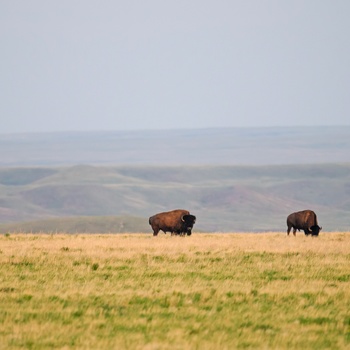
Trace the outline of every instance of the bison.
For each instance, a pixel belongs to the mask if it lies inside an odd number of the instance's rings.
[[[295,237],[297,231],[303,230],[306,235],[318,236],[320,231],[321,231],[322,227],[318,226],[317,217],[314,211],[310,210],[302,210],[304,211],[295,212],[291,214],[287,217],[287,225],[288,227],[287,232],[288,236],[293,226],[293,233]]]
[[[196,220],[195,216],[190,214],[188,210],[178,209],[172,211],[159,213],[154,215],[149,218],[149,223],[153,230],[153,235],[157,236],[160,230],[164,232],[164,233],[169,232],[172,234],[184,236],[187,234],[189,237],[192,233],[192,229],[194,224]]]

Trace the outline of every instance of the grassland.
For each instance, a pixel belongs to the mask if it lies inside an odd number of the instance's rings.
[[[350,232],[328,233],[323,232],[317,239],[300,235],[288,237],[283,233],[245,234],[197,234],[183,238],[166,235],[122,234],[117,235],[51,234],[34,235],[30,234],[1,235],[0,243],[0,349],[211,349],[346,349],[350,347]]]

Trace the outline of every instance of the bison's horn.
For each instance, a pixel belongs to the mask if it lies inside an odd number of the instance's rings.
[[[185,222],[184,217],[185,216],[181,216],[182,223],[183,222]]]

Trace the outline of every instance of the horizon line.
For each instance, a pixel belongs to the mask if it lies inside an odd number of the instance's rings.
[[[5,132],[1,131],[0,136],[25,135],[62,134],[79,134],[98,133],[126,133],[153,132],[159,132],[163,131],[167,132],[172,131],[188,131],[207,130],[250,129],[276,129],[315,128],[337,128],[341,127],[349,128],[350,125],[344,124],[335,124],[329,125],[323,124],[321,125],[293,125],[283,126],[279,125],[271,126],[225,126],[201,127],[179,128],[168,128],[131,129],[105,129],[83,130],[76,129],[62,130],[33,131],[25,131]]]

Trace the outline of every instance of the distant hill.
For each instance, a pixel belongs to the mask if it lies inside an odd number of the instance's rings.
[[[83,233],[123,233],[136,232],[140,233],[145,232],[151,232],[148,222],[145,218],[141,218],[129,216],[78,216],[74,217],[63,217],[59,218],[16,223],[0,224],[0,233]]]
[[[260,128],[221,128],[182,130],[118,131],[82,132],[69,132],[26,134],[0,134],[0,145],[1,151],[0,166],[56,166],[81,164],[100,165],[200,165],[241,165],[292,164],[339,163],[350,162],[350,126],[330,126],[325,127],[282,127]]]
[[[350,230],[350,163],[342,164],[317,164],[246,166],[206,166],[202,165],[174,166],[149,166],[139,165],[117,166],[102,166],[82,165],[59,167],[0,167],[0,223],[5,225],[17,222],[56,219],[41,226],[43,230],[60,231],[66,227],[62,223],[77,219],[89,226],[78,226],[84,232],[119,232],[122,218],[125,229],[138,232],[148,231],[148,217],[158,212],[179,208],[186,208],[198,217],[194,231],[255,231],[286,230],[285,218],[291,212],[304,209],[312,209],[317,212],[320,224],[326,231],[339,230]],[[0,230],[7,230],[9,226],[0,226]]]

